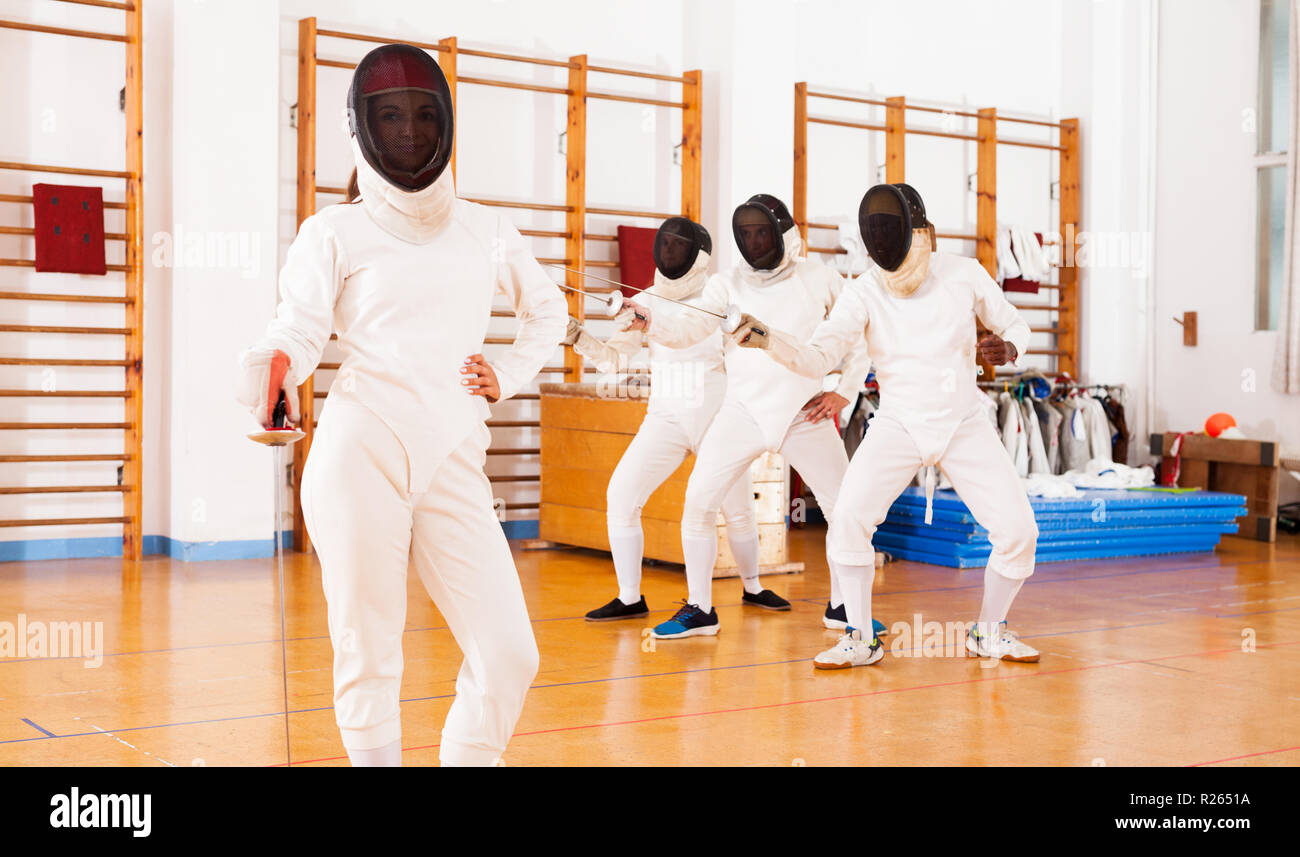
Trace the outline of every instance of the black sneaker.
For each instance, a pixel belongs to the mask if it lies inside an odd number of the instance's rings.
[[[637,603],[629,605],[624,603],[617,597],[605,605],[587,613],[585,617],[587,621],[609,621],[642,617],[647,616],[649,612],[643,595]]]
[[[823,618],[823,623],[825,628],[832,630],[844,630],[848,627],[845,604],[842,604],[837,607],[832,607],[829,600]]]
[[[844,603],[833,609],[829,602],[823,617],[824,627],[831,630],[847,630],[848,626],[846,615],[846,609]],[[872,623],[875,636],[885,636],[888,632],[887,626],[873,618]]]
[[[792,608],[789,602],[768,589],[764,589],[756,594],[745,592],[742,597],[743,604],[750,605],[774,611],[788,611]]]
[[[720,628],[715,608],[706,614],[696,605],[683,602],[683,606],[677,611],[671,619],[656,626],[653,630],[653,636],[658,639],[669,639],[700,635],[716,635]]]

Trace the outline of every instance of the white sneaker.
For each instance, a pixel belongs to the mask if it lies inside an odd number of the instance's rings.
[[[1039,661],[1039,652],[1021,641],[1016,633],[1007,629],[1005,621],[1000,625],[1000,632],[996,638],[981,636],[978,632],[978,622],[968,633],[966,644],[967,650],[974,656],[1000,659],[1014,662],[1035,663]]]
[[[884,655],[883,646],[877,637],[865,638],[859,629],[848,628],[833,647],[817,655],[814,659],[814,668],[819,669],[842,669],[873,664],[881,660]]]

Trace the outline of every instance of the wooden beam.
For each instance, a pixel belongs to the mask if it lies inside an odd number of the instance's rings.
[[[684,217],[696,222],[702,221],[702,70],[693,70],[684,73],[683,100],[681,163],[682,168],[681,191],[681,209]]]
[[[129,425],[124,434],[123,449],[128,457],[123,466],[123,484],[127,490],[123,497],[123,511],[128,520],[124,529],[122,555],[126,561],[139,561],[143,555],[143,458],[143,356],[144,346],[143,315],[143,239],[144,227],[143,204],[143,86],[142,82],[143,40],[142,0],[135,0],[131,9],[125,13],[127,42],[125,46],[125,148],[128,177],[125,190],[125,265],[125,296],[131,300],[124,309],[128,330],[123,353],[127,362],[124,373],[125,387],[128,397],[124,403],[124,418]]]
[[[979,109],[977,132],[977,209],[976,232],[976,257],[990,275],[996,277],[997,183],[997,125],[996,108]],[[977,361],[983,371],[981,377],[985,380],[995,380],[996,368],[977,357]],[[982,335],[985,331],[977,325],[977,335]]]
[[[314,16],[299,20],[298,68],[297,159],[297,222],[299,226],[315,212],[316,182],[316,86],[317,78],[316,55],[318,35]],[[295,550],[305,552],[312,548],[306,528],[299,489],[314,435],[315,417],[314,378],[308,376],[299,387],[300,427],[305,436],[293,448],[295,489],[293,493],[293,542]]]
[[[886,183],[905,183],[905,147],[906,127],[905,114],[906,106],[904,96],[886,98]]]
[[[456,37],[450,37],[439,40],[438,45],[443,49],[436,59],[447,81],[450,92],[453,111],[453,116],[457,115],[458,95],[457,91],[458,77],[458,54]],[[451,159],[448,167],[451,171],[454,185],[456,177],[456,154],[458,141],[453,134]]]
[[[569,59],[568,88],[572,94],[568,96],[566,138],[566,223],[565,256],[572,261],[571,267],[577,271],[585,270],[584,243],[586,208],[585,180],[586,164],[586,125],[587,55],[577,55]],[[565,373],[577,378],[581,376],[583,368],[582,356],[571,346],[566,346],[564,360]],[[573,292],[565,292],[570,315],[581,321],[584,317],[584,305],[580,295]],[[586,284],[580,273],[567,270],[565,277],[568,287],[577,289],[585,288]]]
[[[792,215],[806,247],[808,242],[807,205],[807,82],[795,82],[794,105],[793,178]]]
[[[1059,202],[1060,232],[1062,239],[1061,265],[1058,271],[1058,283],[1060,287],[1058,295],[1058,325],[1061,331],[1057,337],[1057,345],[1062,354],[1058,357],[1057,368],[1078,379],[1080,369],[1078,357],[1079,341],[1079,270],[1075,263],[1080,214],[1080,184],[1079,123],[1077,117],[1061,121],[1059,168],[1060,198]]]

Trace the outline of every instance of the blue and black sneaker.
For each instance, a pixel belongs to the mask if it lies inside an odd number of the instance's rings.
[[[833,608],[829,601],[823,617],[823,626],[829,630],[846,630],[848,626],[845,604]],[[881,621],[872,619],[873,633],[878,636],[885,636],[888,632],[887,628]]]
[[[670,639],[701,635],[716,635],[720,629],[715,609],[711,609],[706,615],[698,606],[683,601],[683,605],[671,619],[656,626],[651,634],[658,639]]]

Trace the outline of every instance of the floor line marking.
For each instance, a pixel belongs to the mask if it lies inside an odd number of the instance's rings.
[[[31,726],[35,729],[41,732],[46,736],[53,738],[60,737],[40,726],[28,718],[19,718],[25,723]]]

